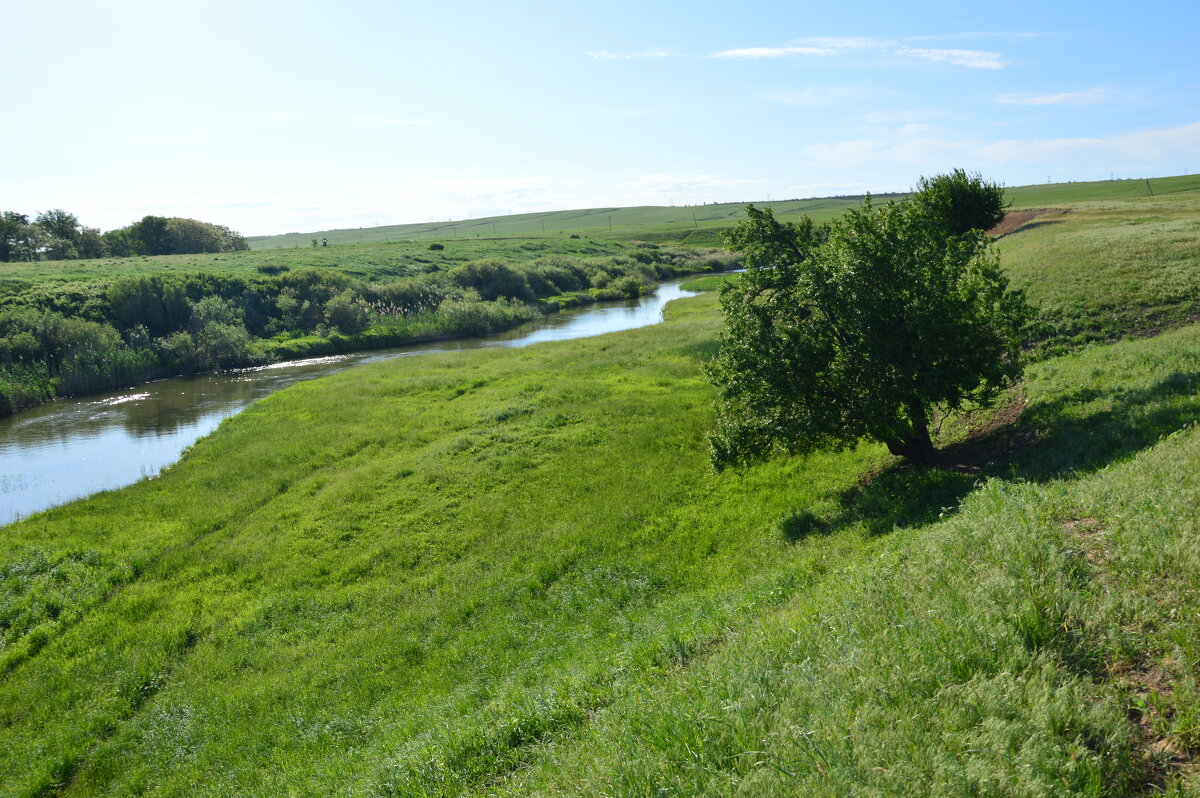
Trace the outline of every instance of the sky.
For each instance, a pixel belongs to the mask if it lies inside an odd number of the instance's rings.
[[[258,235],[576,208],[763,200],[906,190],[920,177],[961,167],[1007,185],[1172,175],[1200,171],[1200,2],[829,2],[531,2],[224,2],[0,0],[5,42],[0,57],[7,89],[0,107],[0,209],[29,213],[64,207],[87,225],[112,230],[149,214],[192,217]]]

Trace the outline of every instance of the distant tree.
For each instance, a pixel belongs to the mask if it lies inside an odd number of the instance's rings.
[[[0,261],[6,262],[28,260],[32,259],[33,253],[33,232],[27,215],[5,210],[0,217]]]
[[[978,173],[970,174],[960,168],[949,173],[938,175],[931,178],[921,177],[911,201],[921,206],[932,218],[941,222],[950,235],[962,235],[972,230],[986,231],[991,229],[1004,220],[1006,206],[1003,187],[985,180]]]
[[[92,227],[81,227],[79,233],[76,244],[80,258],[101,258],[108,255],[108,249],[105,241],[99,229]]]
[[[79,234],[79,221],[75,215],[61,209],[51,209],[37,215],[35,222],[48,236],[62,240],[73,246],[76,242]]]
[[[186,218],[168,218],[163,233],[163,245],[161,254],[180,254],[213,253],[225,251],[226,243],[220,231],[213,225]]]
[[[116,257],[128,257],[136,255],[147,254],[144,248],[144,242],[135,232],[133,225],[109,231],[102,234],[102,238],[109,255]]]
[[[941,177],[921,182],[935,193],[877,208],[868,200],[824,229],[810,222],[780,223],[769,209],[747,208],[747,218],[728,235],[730,246],[743,252],[748,271],[720,292],[726,327],[719,356],[708,365],[708,374],[719,390],[716,431],[710,438],[714,464],[721,467],[784,452],[848,447],[864,437],[880,441],[893,453],[918,463],[929,463],[935,457],[929,429],[936,408],[951,412],[992,399],[1021,375],[1020,339],[1029,312],[1021,293],[1009,289],[987,238],[975,227],[956,235],[962,218],[986,225],[993,215],[970,211],[971,206],[988,207],[994,188],[981,182],[977,190],[986,197],[957,196],[947,203],[938,192],[946,183]]]
[[[167,218],[148,215],[129,227],[133,237],[142,243],[139,254],[152,255],[168,254]]]
[[[222,251],[249,251],[249,246],[245,239],[241,234],[236,232],[225,226],[219,225],[213,225],[222,241]]]
[[[42,231],[39,243],[39,253],[44,259],[53,261],[78,259],[80,256],[75,244],[72,240],[52,236]]]

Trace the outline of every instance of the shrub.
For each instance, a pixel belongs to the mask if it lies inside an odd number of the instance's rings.
[[[362,301],[348,289],[330,300],[325,307],[325,322],[344,334],[353,334],[361,331],[369,325],[369,317]]]
[[[483,300],[494,300],[502,297],[527,301],[534,299],[533,292],[524,273],[509,264],[497,259],[487,259],[464,264],[450,271],[449,275],[454,284],[464,288],[474,288]]]

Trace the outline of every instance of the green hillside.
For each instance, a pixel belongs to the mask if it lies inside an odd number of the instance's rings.
[[[737,472],[712,473],[705,453],[713,393],[699,367],[716,350],[721,323],[713,293],[671,304],[664,325],[568,342],[379,362],[285,389],[225,422],[160,477],[49,511],[6,527],[0,551],[0,795],[667,795],[1199,795],[1200,711],[1200,326],[1186,323],[1200,308],[1200,183],[1185,192],[1145,198],[1080,196],[1069,213],[1038,217],[1001,241],[1004,268],[1038,307],[1043,341],[1025,381],[999,405],[943,425],[944,465],[923,471],[901,466],[879,446],[774,461]]]
[[[668,240],[712,246],[721,244],[719,232],[731,226],[743,216],[745,202],[673,207],[651,206],[619,208],[599,208],[501,216],[467,220],[331,230],[270,236],[253,236],[246,238],[252,249],[311,247],[312,238],[326,238],[330,245],[408,241],[510,237],[559,237],[574,234],[600,239],[623,239]],[[1200,175],[1148,179],[1037,185],[1009,188],[1006,193],[1016,208],[1051,207],[1060,204],[1112,199],[1134,199],[1154,194],[1159,196],[1200,189]],[[754,200],[755,205],[772,208],[777,217],[790,219],[806,215],[823,222],[860,203],[863,197],[838,197],[761,202]],[[882,199],[900,195],[884,195],[876,195]]]
[[[246,238],[252,249],[311,247],[312,238],[326,238],[330,245],[373,242],[422,241],[508,237],[560,237],[575,234],[601,239],[619,239],[670,240],[685,243],[720,244],[720,236],[712,233],[728,228],[744,215],[745,202],[675,207],[649,206],[617,208],[599,208],[513,215],[431,223],[320,231],[316,233],[293,233],[277,236],[255,236]],[[861,201],[861,196],[823,199],[803,199],[757,203],[770,206],[781,216],[809,215],[816,219],[829,219]]]

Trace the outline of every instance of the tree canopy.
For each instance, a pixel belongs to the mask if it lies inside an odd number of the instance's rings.
[[[748,271],[722,290],[721,303],[726,325],[720,353],[707,370],[719,390],[716,431],[710,436],[713,463],[721,468],[778,453],[849,447],[865,437],[885,443],[891,452],[925,464],[935,456],[929,431],[935,410],[953,411],[990,400],[1021,376],[1020,339],[1029,311],[1022,294],[1009,288],[981,225],[994,225],[993,199],[1003,200],[1000,188],[959,172],[924,180],[911,199],[876,207],[869,199],[825,228],[808,221],[782,223],[767,209],[747,207],[747,218],[728,234],[729,245],[743,252]]]
[[[67,260],[113,256],[213,253],[248,249],[248,245],[240,234],[226,227],[186,218],[147,216],[125,227],[103,233],[99,229],[80,225],[77,216],[61,209],[51,209],[38,214],[32,223],[27,215],[9,211],[0,215],[0,261]]]

